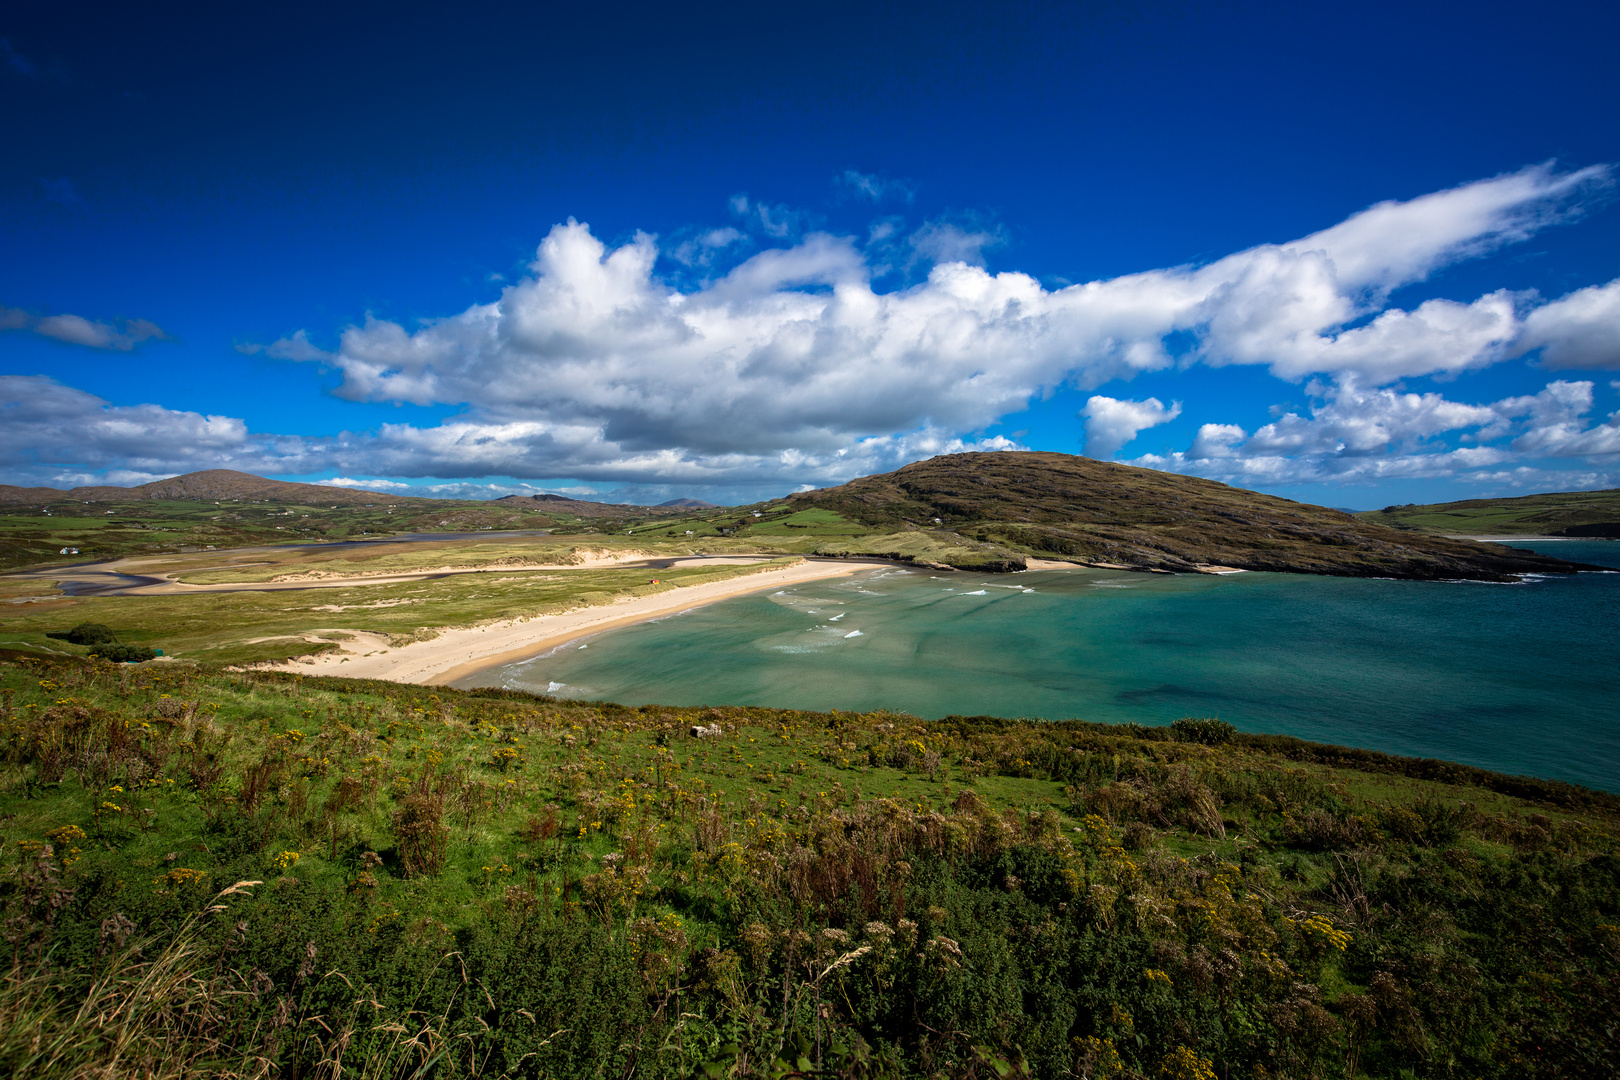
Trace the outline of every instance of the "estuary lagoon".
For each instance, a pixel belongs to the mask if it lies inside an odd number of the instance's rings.
[[[1620,792],[1620,573],[1533,579],[1517,585],[1353,579],[1262,573],[1183,577],[1082,568],[994,576],[895,568],[729,600],[569,644],[537,657],[481,672],[455,683],[639,704],[769,706],[800,709],[897,710],[931,718],[957,713],[1163,725],[1184,716],[1215,716],[1248,730],[1460,762]],[[1575,561],[1620,567],[1620,542],[1562,541],[1519,544]]]

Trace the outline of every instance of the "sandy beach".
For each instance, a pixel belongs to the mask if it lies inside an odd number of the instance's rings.
[[[847,576],[863,571],[895,567],[894,563],[878,560],[805,560],[783,567],[677,589],[655,595],[623,598],[611,603],[470,628],[442,630],[434,639],[391,648],[385,635],[333,627],[311,632],[312,636],[342,632],[353,636],[339,643],[340,650],[273,666],[302,673],[438,685],[444,685],[491,666],[518,661],[578,638],[684,611],[734,596],[817,580]]]

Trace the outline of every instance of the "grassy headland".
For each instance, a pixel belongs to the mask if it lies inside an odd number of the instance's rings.
[[[795,513],[814,507],[834,512],[877,533],[921,531],[955,547],[963,564],[988,569],[1029,556],[1182,572],[1214,565],[1253,570],[1356,576],[1500,581],[1528,571],[1569,572],[1574,566],[1534,554],[1389,528],[1339,511],[1236,488],[1208,480],[1056,453],[1008,452],[945,455],[832,488],[792,495],[786,502]],[[844,546],[875,555],[881,548],[870,536]]]
[[[1550,536],[1620,538],[1620,490],[1549,493],[1510,498],[1470,500],[1428,505],[1404,504],[1361,513],[1355,516],[1380,525],[1441,535]]]
[[[1620,1059],[1619,798],[1566,785],[1233,731],[1213,720],[1166,728],[755,709],[670,709],[207,669],[44,660],[12,653],[0,659],[0,915],[13,965],[0,990],[0,1067],[27,1076],[875,1076],[1292,1077],[1595,1076]]]

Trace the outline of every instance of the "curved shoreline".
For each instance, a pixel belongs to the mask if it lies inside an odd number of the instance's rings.
[[[584,637],[670,615],[740,595],[805,582],[852,575],[865,570],[894,568],[895,562],[873,559],[801,560],[782,567],[679,588],[649,596],[627,597],[607,603],[476,627],[443,630],[433,639],[390,648],[386,635],[328,627],[321,633],[343,632],[351,635],[336,651],[267,666],[273,670],[443,686],[489,668],[521,660]]]

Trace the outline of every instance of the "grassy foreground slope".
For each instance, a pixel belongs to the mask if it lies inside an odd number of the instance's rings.
[[[1391,506],[1355,515],[1363,520],[1396,528],[1413,529],[1435,534],[1522,536],[1536,535],[1620,538],[1620,488],[1603,491],[1546,493],[1512,498],[1469,500],[1440,504]]]
[[[1573,565],[1531,553],[1393,529],[1342,512],[1233,487],[1209,480],[1049,452],[999,452],[945,455],[835,487],[792,495],[787,502],[799,512],[812,507],[831,510],[880,534],[920,529],[987,553],[1000,548],[1009,561],[1028,555],[1176,571],[1214,564],[1243,569],[1357,576],[1500,581],[1526,571],[1569,572]],[[883,549],[867,537],[843,546],[852,551],[875,552]]]
[[[0,922],[12,963],[0,986],[0,1069],[17,1076],[781,1076],[1381,1077],[1560,1077],[1605,1075],[1620,1057],[1620,867],[1615,838],[1620,799],[1580,788],[1234,731],[1214,720],[1166,728],[752,709],[671,709],[191,668],[48,661],[0,655]]]

